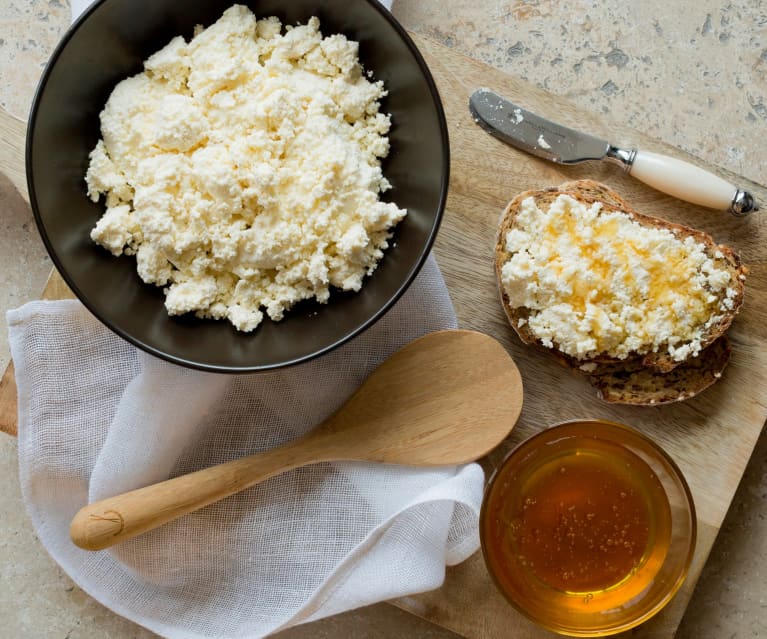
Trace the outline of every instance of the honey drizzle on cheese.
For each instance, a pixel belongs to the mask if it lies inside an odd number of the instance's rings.
[[[563,193],[553,201],[547,210],[540,210],[532,196],[523,201],[512,228],[504,238],[510,259],[502,267],[501,279],[512,308],[527,308],[530,314],[522,322],[544,345],[579,359],[590,358],[600,354],[623,358],[635,353],[663,352],[678,362],[698,354],[707,330],[721,319],[723,313],[732,308],[736,290],[731,284],[731,274],[706,252],[706,246],[691,237],[679,238],[669,229],[644,226],[624,212],[602,211],[600,203],[587,205]]]

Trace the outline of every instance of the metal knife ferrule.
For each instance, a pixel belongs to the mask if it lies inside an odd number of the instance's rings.
[[[629,172],[634,162],[637,152],[637,148],[629,149],[629,150],[620,148],[613,145],[609,145],[605,157],[605,159],[617,164],[621,166],[626,174]]]

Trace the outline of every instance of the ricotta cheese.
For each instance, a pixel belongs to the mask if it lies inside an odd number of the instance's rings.
[[[577,359],[589,359],[601,354],[622,359],[634,354],[665,352],[675,361],[682,361],[700,352],[706,331],[718,322],[733,305],[737,293],[728,270],[719,267],[703,245],[692,237],[680,238],[668,229],[643,226],[623,212],[602,211],[599,203],[587,205],[563,193],[545,210],[540,209],[532,196],[523,201],[514,226],[505,236],[505,246],[511,257],[502,267],[501,281],[512,308],[528,308],[527,327],[545,346],[559,350]]]
[[[382,257],[395,226],[407,212],[379,198],[391,186],[381,172],[380,160],[389,153],[390,117],[379,110],[379,100],[387,94],[382,82],[369,81],[358,60],[358,44],[342,35],[323,36],[316,16],[303,25],[284,27],[275,16],[259,20],[246,6],[234,5],[206,30],[198,27],[189,43],[179,36],[147,60],[142,73],[118,83],[100,115],[102,138],[92,152],[85,180],[92,201],[105,197],[106,211],[91,232],[92,239],[116,255],[136,255],[138,274],[145,282],[165,287],[166,307],[171,316],[191,312],[203,317],[228,319],[238,330],[253,331],[266,315],[277,322],[297,302],[310,298],[327,303],[332,288],[357,291]]]

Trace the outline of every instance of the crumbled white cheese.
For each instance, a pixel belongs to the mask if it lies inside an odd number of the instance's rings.
[[[547,149],[551,149],[551,148],[550,144],[546,141],[543,135],[544,134],[540,134],[537,139],[537,143],[540,148]]]
[[[734,307],[737,290],[731,283],[731,273],[718,265],[706,252],[706,247],[692,237],[679,238],[668,229],[643,226],[623,212],[603,212],[599,203],[586,205],[563,193],[545,210],[540,210],[532,196],[523,201],[513,227],[506,235],[505,244],[511,258],[502,266],[501,281],[512,308],[528,308],[527,329],[549,348],[556,348],[577,359],[589,359],[601,353],[622,359],[634,353],[665,352],[678,362],[700,353],[705,332],[722,319],[723,314]]]
[[[166,287],[166,308],[171,315],[193,312],[202,317],[226,318],[242,331],[253,330],[266,314],[275,321],[300,300],[311,298],[327,302],[331,287],[359,291],[365,277],[374,271],[395,226],[407,212],[378,198],[390,185],[381,172],[380,159],[388,155],[390,118],[379,111],[379,100],[387,94],[381,82],[367,81],[358,59],[358,44],[340,35],[322,36],[318,19],[285,30],[276,17],[258,20],[246,6],[233,6],[209,29],[198,27],[190,43],[179,36],[145,62],[144,72],[118,83],[101,114],[102,137],[92,152],[86,180],[91,200],[106,195],[106,212],[91,233],[91,238],[115,254],[136,254],[138,275],[146,282]]]

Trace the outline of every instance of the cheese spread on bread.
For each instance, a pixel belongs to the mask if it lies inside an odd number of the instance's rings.
[[[547,348],[556,348],[573,358],[586,360],[601,355],[623,359],[635,354],[666,353],[676,362],[698,355],[707,332],[733,307],[737,293],[730,272],[716,263],[722,253],[709,255],[705,246],[693,237],[679,238],[668,228],[643,225],[624,212],[603,210],[601,203],[586,204],[566,194],[561,194],[543,211],[532,196],[522,202],[514,224],[504,238],[506,251],[511,255],[501,269],[501,282],[512,309],[525,308],[528,314],[519,321]]]
[[[358,60],[358,44],[341,35],[322,36],[316,16],[303,25],[284,27],[276,17],[257,20],[248,7],[233,6],[209,29],[198,28],[189,43],[179,36],[145,62],[144,71],[117,84],[100,116],[102,137],[92,152],[86,178],[89,195],[94,202],[104,195],[107,209],[90,236],[115,255],[136,255],[138,275],[146,282],[165,287],[167,311],[172,315],[193,312],[202,317],[227,318],[241,331],[251,331],[262,321],[264,312],[274,321],[300,300],[311,298],[327,303],[331,287],[357,292],[383,256],[393,228],[407,212],[378,197],[391,186],[382,174],[380,159],[388,155],[390,118],[379,110],[379,100],[387,93],[382,83],[368,80]]]

